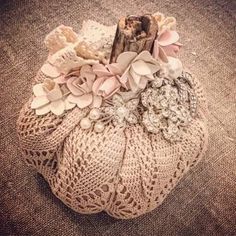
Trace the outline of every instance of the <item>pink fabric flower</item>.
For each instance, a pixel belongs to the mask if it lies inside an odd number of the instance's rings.
[[[176,31],[167,29],[162,31],[161,32],[154,42],[153,55],[154,58],[156,59],[160,59],[164,62],[168,62],[168,60],[167,56],[176,57],[176,55],[180,49],[180,47],[183,45],[178,42],[179,38],[179,34]]]
[[[68,97],[69,102],[77,104],[78,107],[82,109],[89,106],[94,107],[100,107],[102,103],[102,97],[97,95],[93,93],[93,88],[92,90],[96,77],[97,76],[93,73],[92,68],[90,65],[85,65],[81,67],[79,71],[74,71],[74,72],[70,74],[70,78],[66,81],[67,86],[71,93]]]
[[[120,89],[121,85],[119,81],[120,75],[122,73],[117,64],[115,63],[106,65],[100,64],[94,64],[93,67],[93,71],[97,76],[97,78],[94,83],[92,89],[95,95],[101,96],[105,99],[108,99]]]

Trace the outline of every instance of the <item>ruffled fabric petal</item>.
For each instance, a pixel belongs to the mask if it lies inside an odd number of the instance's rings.
[[[149,51],[145,50],[146,51],[143,51],[139,54],[137,56],[134,60],[134,61],[141,60],[146,61],[144,62],[149,62],[153,60],[153,59]]]
[[[137,60],[131,64],[131,68],[135,71],[136,74],[141,75],[146,75],[151,73],[151,70],[150,69],[143,60]]]
[[[138,86],[140,89],[144,89],[147,85],[148,79],[145,77],[141,77],[140,81],[138,85]]]
[[[99,92],[99,88],[105,80],[107,78],[103,77],[101,77],[97,79],[96,80],[93,85],[92,90],[94,93],[94,94],[98,94]]]
[[[128,72],[129,74],[128,69],[127,71],[123,73],[123,74],[119,79],[120,82],[125,88],[128,80]]]
[[[67,84],[67,86],[71,93],[75,95],[75,96],[79,96],[83,94],[84,93],[73,84],[76,79],[76,77],[71,77],[73,78],[68,79]]]
[[[58,101],[54,101],[50,103],[50,109],[53,114],[58,115],[56,116],[62,115],[65,109],[65,105],[63,101],[61,100],[56,100]]]
[[[160,65],[158,64],[159,65],[155,64],[154,64],[146,62],[146,66],[148,66],[148,67],[151,72],[150,74],[153,74],[160,70]]]
[[[155,40],[154,43],[152,55],[154,57],[152,58],[159,59],[159,45],[158,40]]]
[[[165,71],[165,75],[167,78],[174,79],[179,78],[177,77],[181,76],[183,70],[183,66],[181,61],[177,58],[173,57],[168,57],[168,63],[163,63],[163,70]]]
[[[92,104],[93,100],[93,98],[92,94],[85,94],[81,96],[75,96],[72,94],[71,93],[68,97],[68,101],[72,103],[76,103],[78,107],[82,109]]]
[[[179,39],[179,35],[176,31],[166,30],[163,33],[162,32],[158,38],[158,41],[160,46],[166,46],[176,43]]]
[[[76,83],[76,81],[73,82],[74,85],[78,90],[84,92],[82,93],[87,93],[91,92],[93,83],[91,81],[87,80],[85,81],[87,82],[80,85]]]
[[[47,104],[47,105],[40,107],[36,109],[36,115],[44,115],[50,112],[50,104]]]
[[[69,78],[64,76],[60,76],[54,80],[57,84],[63,84],[67,82]]]
[[[49,77],[54,78],[59,77],[61,73],[58,71],[56,67],[51,65],[52,64],[47,63],[45,64],[41,67],[41,72],[42,70],[43,74]]]
[[[47,98],[51,101],[55,101],[62,98],[62,91],[61,91],[59,86],[58,85],[57,83],[54,88],[50,91],[48,92],[46,96],[47,96]]]
[[[154,80],[155,79],[153,75],[154,74],[148,74],[150,75],[146,75],[144,76],[150,80]]]
[[[163,62],[168,63],[168,59],[166,54],[164,50],[160,47],[159,50],[159,57]]]
[[[133,78],[136,84],[138,84],[140,81],[141,75],[137,74],[133,69],[131,66],[129,73],[130,71],[130,74]]]
[[[46,96],[37,96],[39,97],[35,97],[32,102],[31,104],[31,108],[34,109],[40,108],[41,107],[49,103],[50,102]]]
[[[93,71],[91,66],[87,65],[85,65],[81,67],[80,72],[80,76],[84,77],[89,81],[94,81],[94,80],[96,76]]]
[[[94,65],[93,66],[93,72],[99,77],[111,76],[112,74],[108,71],[104,65],[100,64],[96,64]]]
[[[131,75],[128,81],[130,89],[134,92],[137,92],[139,88],[137,84],[136,84],[134,79]]]
[[[100,96],[94,95],[93,97],[93,101],[91,105],[92,108],[97,108],[101,107],[102,103],[102,97]]]
[[[67,97],[64,101],[65,105],[65,110],[69,110],[74,108],[76,105],[75,103],[71,103],[70,100],[69,102]]]
[[[117,62],[119,66],[119,68],[123,71],[125,71],[127,67],[128,67],[132,60],[134,60],[134,59],[137,55],[137,53],[136,52],[126,51],[128,52],[124,52],[120,54],[117,58]]]
[[[169,45],[161,48],[166,52],[164,53],[168,56],[176,57],[176,56],[180,49],[180,46],[173,44],[171,45]]]
[[[120,68],[118,63],[113,63],[111,64],[107,64],[106,66],[110,72],[114,75],[121,75],[122,73],[122,72],[121,68]]]
[[[46,95],[46,93],[44,89],[43,88],[42,84],[37,84],[33,86],[33,92],[35,96],[42,96]]]
[[[117,91],[118,88],[119,90],[120,84],[114,75],[113,77],[107,78],[99,88],[99,92],[100,90],[101,92],[105,98],[107,98],[111,96]]]

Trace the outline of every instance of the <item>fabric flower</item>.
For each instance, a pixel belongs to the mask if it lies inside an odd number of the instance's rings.
[[[93,90],[94,94],[104,97],[104,99],[108,99],[109,98],[120,89],[121,85],[119,81],[121,71],[116,63],[106,65],[101,64],[97,64],[93,65],[93,71],[97,76],[97,78],[93,85]]]
[[[100,107],[102,103],[102,97],[100,96],[95,95],[92,90],[96,75],[93,73],[92,68],[90,65],[85,65],[81,67],[81,69],[77,72],[72,73],[71,77],[67,80],[67,86],[71,93],[68,97],[68,101],[72,103],[77,104],[78,107],[82,109],[88,106],[95,107]]]
[[[69,102],[67,98],[68,93],[70,92],[64,87],[60,88],[58,84],[54,81],[50,79],[45,79],[43,83],[35,85],[33,88],[33,92],[35,96],[31,104],[31,108],[36,110],[36,114],[38,115],[42,115],[46,114],[51,111],[53,114],[57,115],[61,115],[66,110],[72,109],[75,105]]]
[[[135,52],[128,51],[120,54],[117,59],[117,64],[120,70],[124,72],[120,79],[121,84],[127,89],[131,89],[134,93],[145,88],[149,80],[153,80],[154,79],[153,74],[160,70],[160,65],[158,61],[154,59],[148,51],[142,51],[139,55]]]
[[[154,42],[153,55],[154,58],[156,59],[160,59],[164,62],[168,62],[168,60],[167,56],[176,57],[176,55],[180,49],[180,47],[183,45],[178,42],[179,38],[179,34],[175,31],[171,30],[163,30],[158,36]]]

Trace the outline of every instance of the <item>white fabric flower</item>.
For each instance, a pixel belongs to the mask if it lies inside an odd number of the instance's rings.
[[[67,96],[69,92],[64,85],[61,89],[58,84],[54,81],[50,79],[45,79],[43,83],[35,85],[33,88],[33,92],[35,96],[31,104],[31,108],[36,110],[36,114],[38,115],[42,115],[46,114],[51,111],[54,114],[59,116],[60,115],[66,110],[72,109],[75,105],[75,104],[70,103],[67,98]]]
[[[134,92],[136,92],[145,88],[149,80],[154,80],[153,74],[160,70],[160,65],[158,61],[154,59],[148,51],[142,51],[139,55],[135,52],[128,51],[120,54],[117,59],[117,63],[120,70],[124,72],[120,79],[121,84],[125,87],[125,88],[130,89]]]

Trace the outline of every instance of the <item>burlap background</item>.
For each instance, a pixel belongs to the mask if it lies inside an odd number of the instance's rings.
[[[236,117],[235,46],[235,24],[236,7],[235,2],[224,0],[213,1],[209,0],[174,0],[154,1],[150,0],[126,1],[121,0],[111,1],[102,0],[90,1],[36,0],[30,1],[0,1],[1,6],[0,15],[0,69],[1,73],[0,82],[0,129],[1,133],[0,142],[0,235],[79,235],[83,236],[134,235],[152,236],[167,235],[236,235],[236,150],[235,146],[236,134]],[[51,192],[46,182],[22,162],[15,127],[16,120],[20,109],[31,93],[31,81],[47,54],[43,44],[43,39],[46,33],[61,23],[72,26],[77,30],[83,19],[93,19],[108,24],[114,24],[120,16],[125,14],[153,12],[158,10],[169,15],[174,15],[179,23],[179,30],[184,46],[181,55],[183,62],[200,80],[206,89],[210,112],[209,116],[210,144],[207,154],[197,167],[187,175],[165,201],[161,207],[146,215],[133,220],[126,221],[116,220],[103,213],[89,216],[77,214],[63,205]]]

